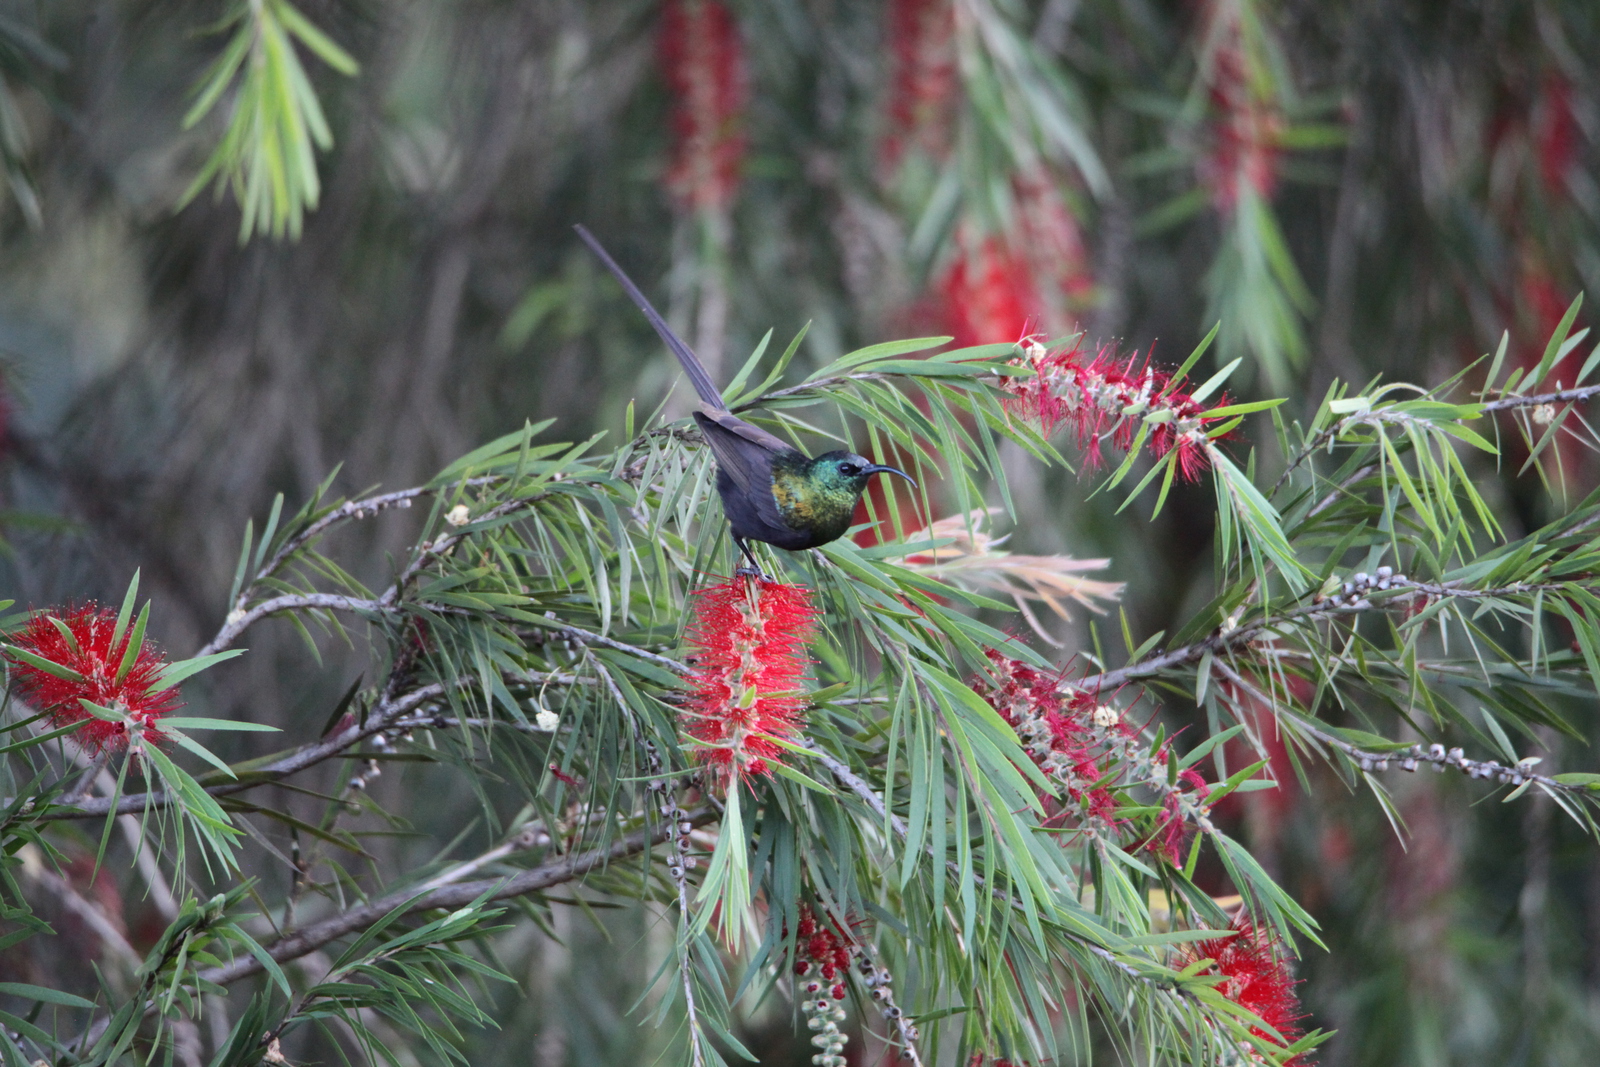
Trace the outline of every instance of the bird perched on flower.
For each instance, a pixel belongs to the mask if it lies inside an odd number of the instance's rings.
[[[915,485],[915,480],[899,469],[875,463],[853,452],[834,450],[811,458],[773,435],[733,415],[696,355],[671,329],[648,300],[587,229],[579,225],[576,232],[615,277],[680,362],[702,403],[693,416],[716,458],[718,469],[717,487],[735,543],[750,564],[750,573],[761,573],[747,542],[758,541],[796,552],[836,540],[848,530],[857,505],[873,474],[895,473]]]

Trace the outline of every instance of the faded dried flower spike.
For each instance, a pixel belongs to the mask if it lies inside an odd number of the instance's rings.
[[[813,634],[816,616],[808,588],[762,579],[737,578],[696,592],[687,636],[697,665],[682,718],[685,731],[694,743],[695,757],[714,769],[719,785],[728,789],[745,777],[770,773],[770,765],[781,761],[783,749],[773,739],[790,740],[798,734],[806,699],[801,690],[807,663],[805,646]]]
[[[96,717],[83,707],[82,700],[123,713],[142,729],[145,740],[165,741],[156,724],[182,705],[176,687],[162,687],[159,680],[167,660],[147,641],[143,641],[124,670],[132,633],[115,634],[117,613],[89,604],[59,612],[39,612],[11,640],[13,647],[56,666],[55,672],[7,651],[13,687],[20,697],[44,712],[58,728],[81,723],[73,738],[87,751],[117,750],[127,747],[131,734],[126,724]]]
[[[1092,720],[1099,703],[1092,695],[1062,684],[1061,676],[1039,670],[992,649],[987,652],[994,673],[991,682],[976,691],[1015,730],[1026,752],[1040,768],[1063,785],[1066,797],[1078,807],[1077,816],[1086,823],[1096,823],[1107,831],[1114,831],[1127,822],[1118,813],[1118,800],[1112,788],[1116,783],[1114,760],[1106,745],[1107,734],[1122,738],[1135,736],[1132,728],[1120,720],[1101,727]]]
[[[1099,613],[1105,609],[1098,601],[1119,599],[1124,584],[1088,578],[1083,572],[1102,569],[1109,564],[1109,559],[1078,559],[1064,555],[1018,555],[1005,552],[999,547],[1007,538],[995,538],[982,528],[995,520],[1002,508],[978,508],[966,514],[949,515],[906,537],[907,542],[942,541],[947,543],[899,557],[894,561],[960,587],[981,589],[1012,598],[1027,621],[1045,641],[1059,645],[1039,624],[1028,602],[1037,600],[1061,618],[1069,618],[1068,601]]]

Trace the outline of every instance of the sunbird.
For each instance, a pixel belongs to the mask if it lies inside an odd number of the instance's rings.
[[[575,231],[614,276],[681,364],[702,403],[693,415],[718,464],[717,488],[734,542],[750,565],[737,573],[761,574],[748,542],[759,541],[792,551],[808,549],[836,540],[848,530],[858,502],[873,474],[896,474],[916,486],[911,476],[896,468],[875,463],[853,452],[836,450],[811,458],[765,431],[732,414],[699,358],[675,333],[628,276],[584,226],[578,224]]]

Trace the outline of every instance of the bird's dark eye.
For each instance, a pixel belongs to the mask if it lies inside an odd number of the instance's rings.
[[[847,476],[853,476],[860,473],[860,467],[852,463],[841,463],[839,469],[841,473]]]

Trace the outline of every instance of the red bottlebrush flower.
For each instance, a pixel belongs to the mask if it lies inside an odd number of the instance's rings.
[[[663,10],[658,39],[661,64],[672,99],[671,120],[674,136],[672,157],[665,184],[681,210],[697,210],[727,206],[737,188],[747,143],[742,122],[749,95],[744,49],[735,20],[725,5],[715,0],[668,0]]]
[[[893,58],[887,108],[887,126],[882,153],[884,168],[892,171],[912,147],[939,159],[949,151],[958,89],[955,46],[955,18],[953,0],[889,0],[886,37]]]
[[[1186,945],[1177,953],[1176,965],[1181,968],[1202,960],[1212,960],[1197,974],[1224,976],[1216,988],[1227,999],[1253,1012],[1280,1035],[1276,1036],[1261,1028],[1253,1027],[1251,1033],[1270,1042],[1286,1046],[1300,1037],[1303,1031],[1297,1023],[1306,1016],[1293,989],[1299,983],[1292,975],[1289,955],[1280,941],[1269,933],[1257,928],[1242,910],[1233,922],[1233,934]],[[1310,1067],[1304,1055],[1293,1058],[1286,1067]]]
[[[1178,775],[1178,787],[1167,792],[1163,801],[1162,811],[1157,818],[1156,829],[1144,847],[1155,852],[1175,867],[1180,865],[1182,858],[1182,848],[1188,824],[1183,812],[1184,786],[1190,786],[1196,803],[1203,802],[1209,793],[1209,786],[1200,774],[1191,768],[1180,771]]]
[[[807,588],[765,580],[738,578],[697,592],[687,640],[695,649],[696,670],[683,716],[685,730],[697,745],[696,757],[713,767],[724,787],[732,788],[740,778],[769,773],[769,764],[781,761],[783,749],[770,738],[791,739],[797,735],[806,700],[801,690],[806,664],[805,646],[812,634],[816,616]]]
[[[999,238],[991,236],[984,239],[974,252],[968,253],[965,241],[961,242],[962,252],[945,273],[939,286],[948,328],[958,346],[1013,341],[1027,334],[1030,323],[1038,319],[1042,305],[1028,262],[1014,252]]]
[[[63,678],[8,652],[13,685],[19,696],[47,714],[57,727],[81,723],[74,737],[85,750],[96,752],[127,747],[131,735],[124,724],[98,718],[84,709],[79,699],[121,711],[142,728],[144,739],[160,742],[166,740],[157,727],[158,721],[182,705],[176,688],[157,688],[166,659],[147,641],[142,644],[125,673],[120,670],[131,634],[125,633],[112,645],[117,613],[91,605],[67,609],[64,613],[38,613],[10,640],[14,646],[62,668],[69,676]]]
[[[1196,479],[1210,464],[1208,439],[1203,427],[1218,418],[1205,416],[1206,407],[1189,393],[1174,389],[1168,377],[1135,354],[1122,358],[1103,348],[1091,358],[1079,346],[1052,352],[1030,341],[1023,356],[1011,362],[1035,370],[1035,377],[1005,380],[1012,411],[1036,419],[1045,435],[1063,423],[1075,424],[1086,468],[1092,469],[1102,460],[1102,444],[1109,439],[1118,450],[1130,448],[1142,420],[1154,414],[1164,418],[1152,423],[1145,442],[1157,458],[1175,450],[1179,472],[1187,482]],[[1217,406],[1226,405],[1226,397],[1219,397]]]
[[[860,950],[852,931],[840,931],[830,920],[819,920],[812,907],[802,905],[796,931],[795,975],[808,981],[802,983],[802,992],[814,995],[827,990],[834,999],[844,999],[842,980],[848,971],[851,960]]]
[[[1206,21],[1206,40],[1213,42],[1207,88],[1214,115],[1209,132],[1209,144],[1198,164],[1199,180],[1209,189],[1218,212],[1231,213],[1245,187],[1264,199],[1270,196],[1276,185],[1283,119],[1274,101],[1261,92],[1261,78],[1253,77],[1247,64],[1237,6],[1212,2]]]
[[[1177,788],[1167,785],[1166,752],[1146,759],[1139,731],[1127,723],[1119,709],[1064,681],[1059,674],[1041,671],[989,649],[993,682],[977,691],[1014,730],[1024,749],[1042,771],[1062,785],[1068,798],[1079,806],[1077,813],[1084,825],[1115,835],[1130,824],[1120,813],[1115,788],[1137,785],[1152,789],[1162,796],[1162,807],[1152,832],[1141,844],[1176,863],[1188,825],[1208,826],[1201,808],[1210,786],[1193,769],[1179,772]],[[1069,813],[1061,810],[1051,821]]]

